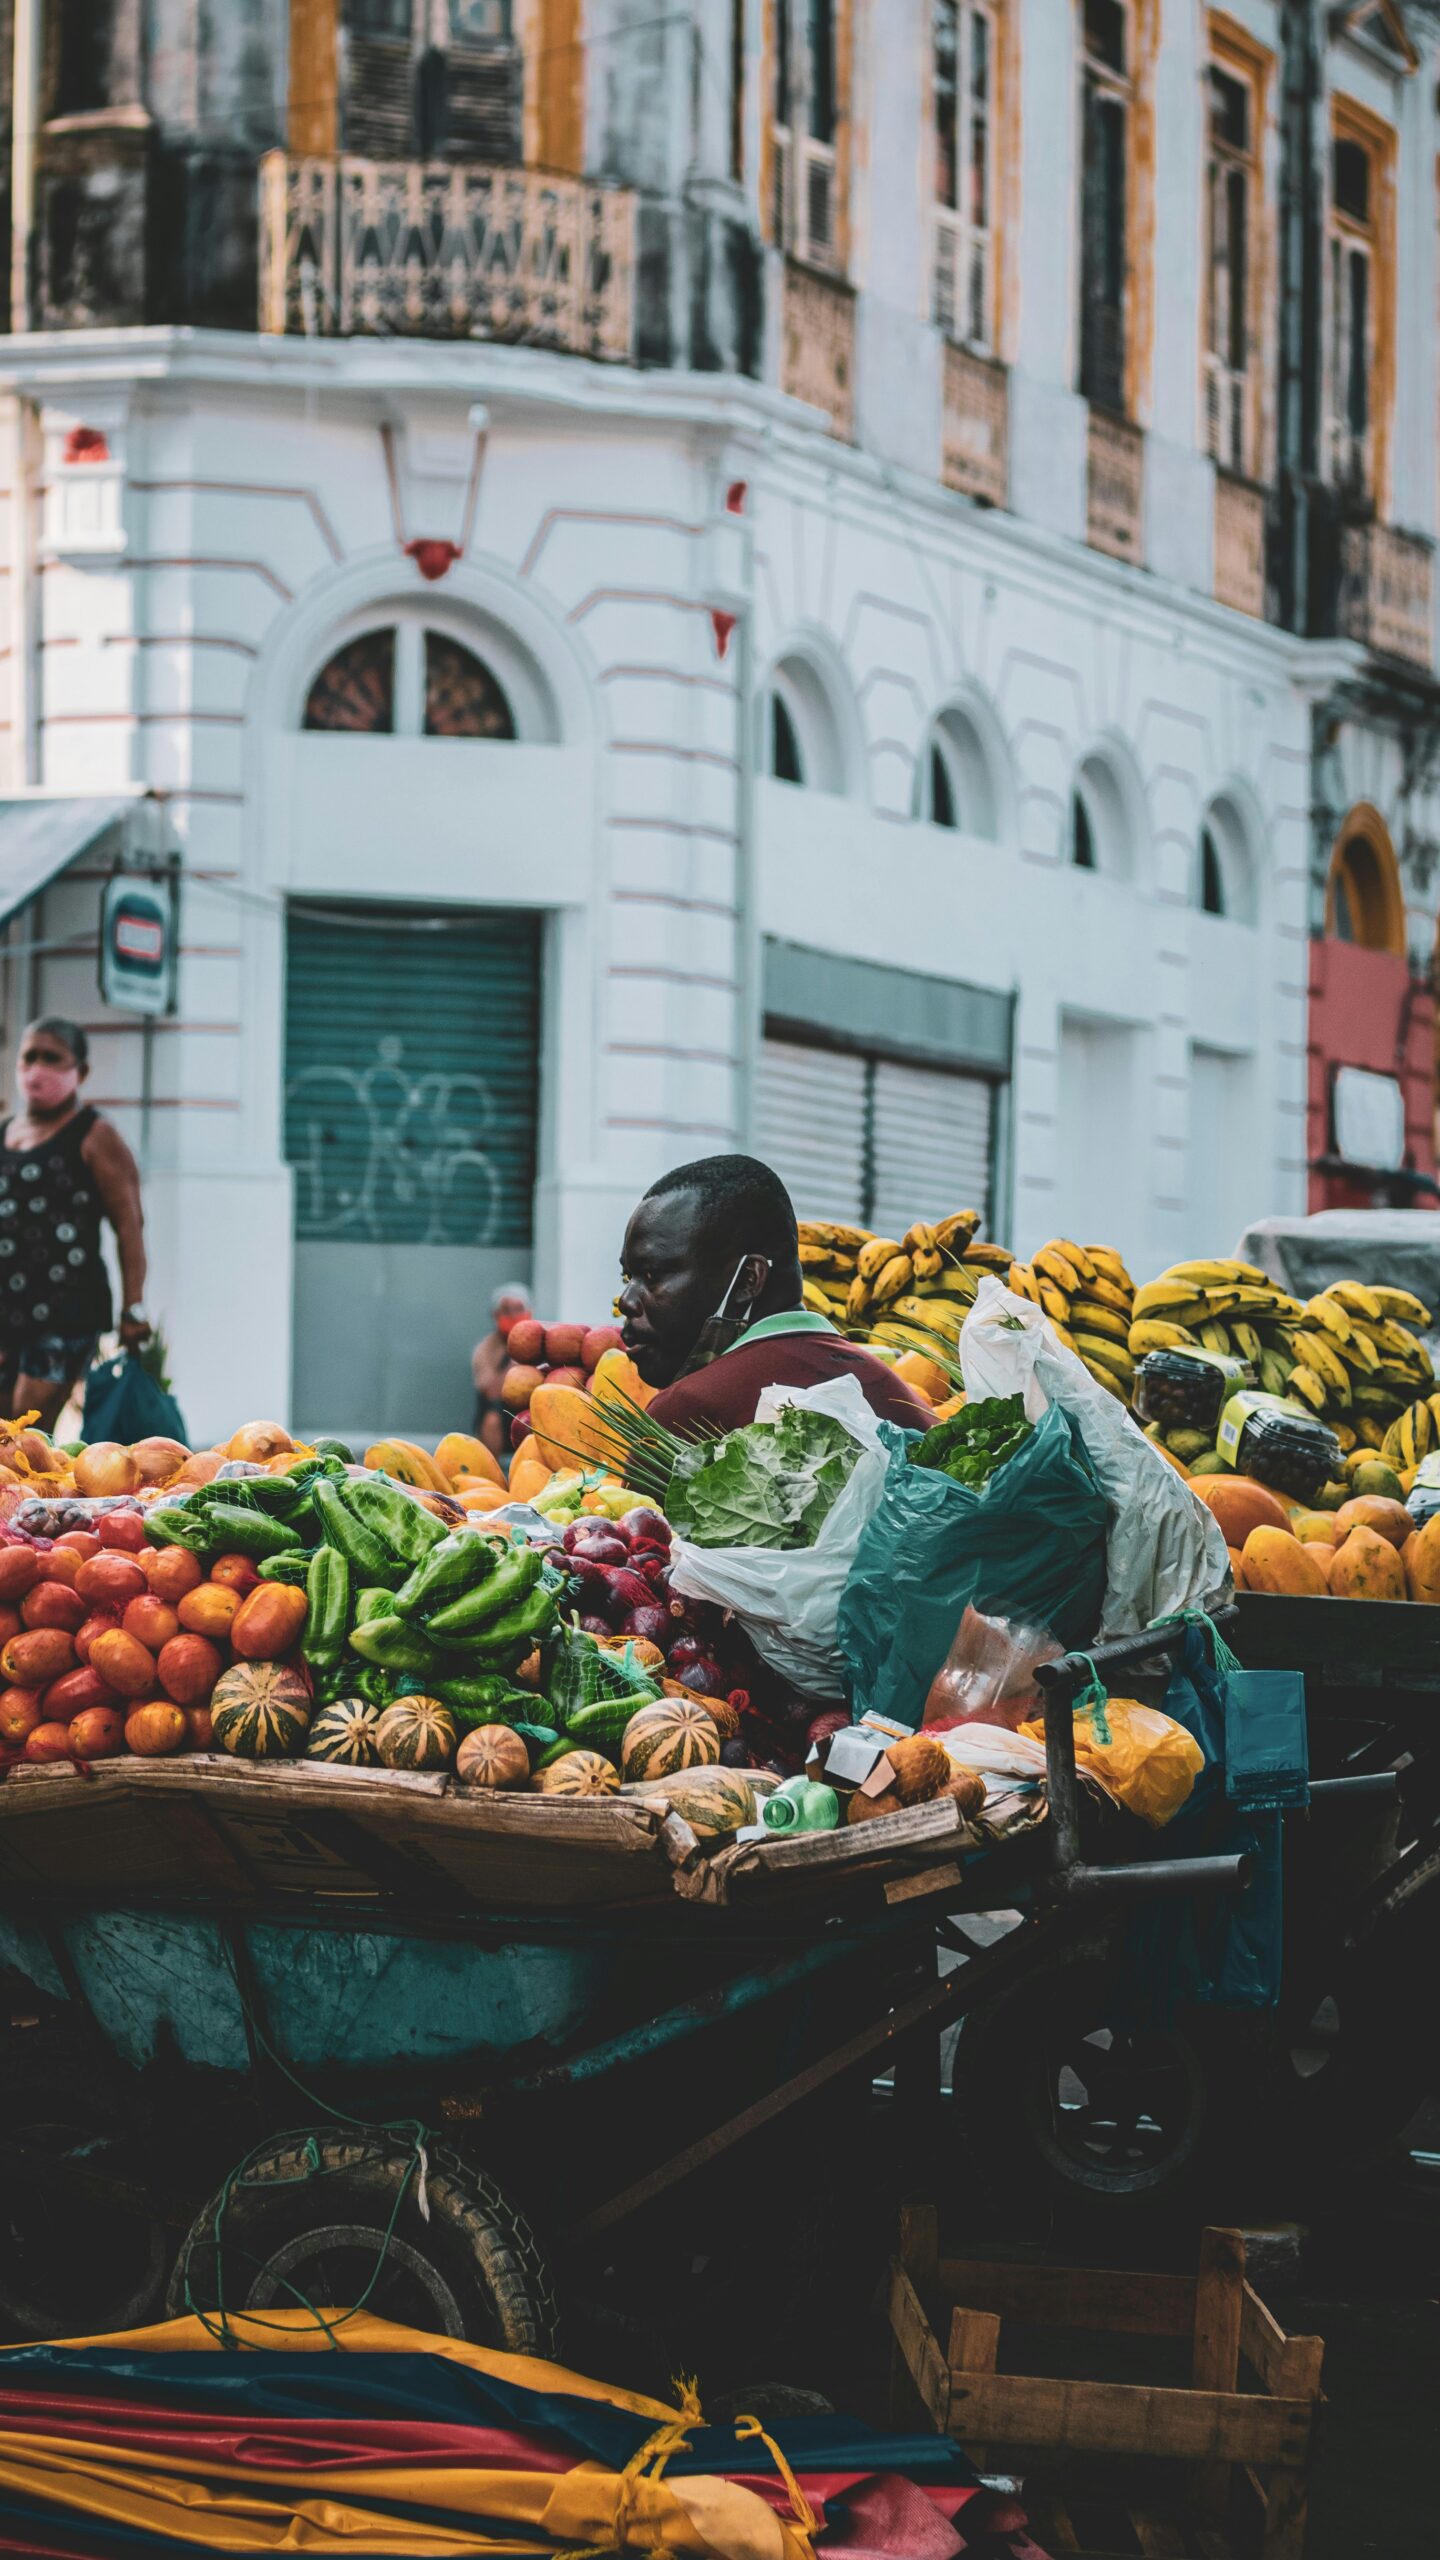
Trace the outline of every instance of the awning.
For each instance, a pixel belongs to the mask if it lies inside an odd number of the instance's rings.
[[[0,801],[0,927],[41,891],[78,856],[97,847],[106,838],[115,835],[114,851],[120,850],[123,830],[142,804],[143,794],[133,793],[122,797],[29,795]]]

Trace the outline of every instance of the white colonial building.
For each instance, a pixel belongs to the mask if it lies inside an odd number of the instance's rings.
[[[545,1311],[604,1312],[630,1203],[671,1162],[737,1144],[771,1155],[805,1209],[897,1228],[969,1201],[1021,1252],[1057,1232],[1114,1242],[1143,1273],[1307,1199],[1311,937],[1384,942],[1325,911],[1331,837],[1353,798],[1379,875],[1391,826],[1399,937],[1427,959],[1439,882],[1425,872],[1436,453],[1436,89],[1395,6],[1288,11],[1262,0],[682,0],[291,0],[246,0],[200,46],[185,12],[17,3],[11,199],[14,333],[3,352],[5,1038],[37,1009],[70,1012],[94,1035],[93,1091],[143,1150],[160,1313],[193,1429],[274,1410],[307,1427],[442,1427],[466,1418],[468,1353],[497,1282],[528,1274]],[[99,1006],[95,960],[102,880],[163,843],[180,855],[177,1000],[149,1025]],[[109,28],[83,78],[53,24]]]

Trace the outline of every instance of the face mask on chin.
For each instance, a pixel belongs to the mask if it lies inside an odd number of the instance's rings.
[[[63,1109],[73,1100],[78,1089],[79,1074],[76,1068],[36,1067],[27,1071],[22,1088],[28,1106],[43,1115],[53,1114]]]

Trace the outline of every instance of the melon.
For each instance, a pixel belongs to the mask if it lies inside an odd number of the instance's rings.
[[[456,1760],[456,1777],[471,1786],[495,1790],[526,1786],[529,1776],[529,1754],[523,1738],[506,1724],[494,1723],[473,1728],[461,1741]]]
[[[689,1768],[719,1763],[721,1737],[715,1720],[703,1706],[669,1697],[637,1709],[625,1727],[621,1749],[622,1771],[627,1784],[667,1778]]]
[[[539,1773],[536,1782],[539,1792],[548,1796],[593,1797],[619,1794],[621,1777],[613,1764],[599,1753],[581,1748],[567,1753]]]
[[[1334,1517],[1336,1543],[1342,1543],[1356,1526],[1364,1526],[1389,1541],[1398,1551],[1414,1531],[1414,1523],[1403,1503],[1384,1496],[1361,1493],[1352,1497]]]
[[[681,1818],[699,1838],[718,1838],[727,1836],[757,1819],[756,1801],[753,1788],[743,1772],[718,1766],[694,1768],[659,1782],[648,1782],[633,1790],[640,1801],[664,1807]]]
[[[1336,1550],[1330,1576],[1330,1590],[1337,1596],[1377,1600],[1402,1600],[1406,1598],[1406,1572],[1397,1548],[1385,1537],[1363,1525],[1357,1525]]]
[[[1192,1479],[1192,1492],[1214,1513],[1228,1545],[1244,1548],[1251,1531],[1261,1527],[1285,1531],[1289,1525],[1287,1509],[1276,1494],[1253,1478],[1233,1475],[1215,1475]]]
[[[277,1661],[240,1662],[222,1674],[211,1695],[212,1737],[218,1746],[235,1755],[253,1758],[278,1757],[298,1753],[305,1745],[310,1719],[311,1694],[302,1676]]]
[[[445,1767],[454,1755],[457,1737],[456,1721],[448,1708],[436,1699],[418,1694],[399,1698],[382,1713],[376,1732],[376,1744],[381,1763],[392,1770],[425,1770]]]
[[[1251,1530],[1241,1551],[1249,1590],[1275,1595],[1324,1597],[1329,1586],[1311,1548],[1285,1530],[1263,1525]]]
[[[339,1699],[321,1709],[310,1728],[305,1757],[334,1764],[369,1767],[378,1764],[377,1732],[382,1711],[377,1705],[360,1697]]]

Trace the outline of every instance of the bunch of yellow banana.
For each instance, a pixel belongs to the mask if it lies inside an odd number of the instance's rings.
[[[1440,1447],[1440,1392],[1426,1398],[1416,1399],[1384,1433],[1380,1443],[1380,1454],[1399,1471],[1416,1468],[1423,1458]]]
[[[1232,1258],[1217,1257],[1179,1263],[1136,1291],[1128,1345],[1136,1361],[1155,1351],[1182,1348],[1202,1348],[1245,1364],[1268,1393],[1285,1395],[1294,1358],[1290,1347],[1293,1328],[1303,1315],[1299,1302],[1272,1283],[1263,1271]]]
[[[909,1255],[913,1274],[911,1285],[877,1307],[879,1321],[872,1325],[869,1337],[893,1348],[934,1356],[937,1341],[953,1346],[976,1294],[983,1263],[972,1267],[968,1257],[980,1221],[978,1212],[965,1210],[932,1225],[912,1225],[902,1241],[902,1250]],[[996,1249],[976,1246],[979,1256]]]
[[[917,1222],[898,1240],[874,1236],[864,1229],[829,1221],[805,1221],[799,1226],[804,1305],[844,1326],[902,1349],[926,1349],[912,1328],[953,1341],[973,1300],[982,1269],[1009,1265],[1008,1250],[975,1245],[975,1266],[967,1259],[981,1220],[979,1211],[961,1210],[933,1224]]]
[[[1012,1291],[1044,1309],[1061,1341],[1079,1356],[1096,1380],[1125,1403],[1129,1398],[1135,1365],[1129,1346],[1134,1286],[1121,1255],[1106,1246],[1079,1246],[1067,1239],[1055,1239],[1041,1248],[1028,1263],[1014,1262],[1007,1277]]]
[[[873,1241],[866,1229],[834,1221],[803,1221],[799,1227],[799,1248],[804,1304],[810,1311],[825,1315],[838,1324],[844,1324],[849,1291],[855,1279],[860,1253]]]
[[[1432,1419],[1426,1402],[1435,1377],[1429,1353],[1410,1326],[1430,1323],[1429,1311],[1409,1292],[1355,1282],[1338,1282],[1308,1300],[1290,1341],[1291,1365],[1284,1392],[1333,1424],[1346,1420],[1360,1443],[1394,1456],[1389,1433],[1402,1433],[1405,1449],[1418,1444],[1422,1456],[1431,1444]],[[1401,1462],[1408,1466],[1419,1462],[1407,1455]]]

